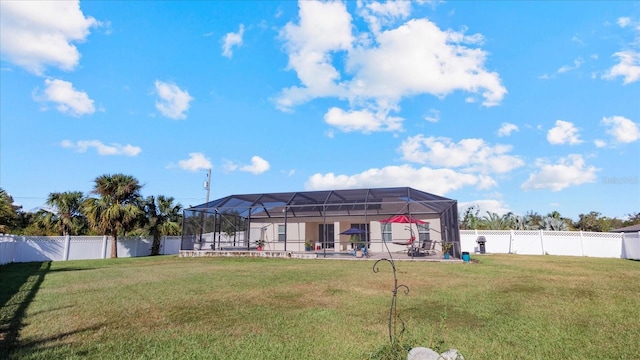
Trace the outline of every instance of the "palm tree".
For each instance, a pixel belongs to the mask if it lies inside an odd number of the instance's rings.
[[[527,228],[529,219],[525,216],[514,215],[512,218],[513,229],[516,230],[528,230]]]
[[[480,228],[488,230],[507,230],[512,228],[512,214],[508,213],[501,216],[496,213],[487,211],[487,215],[482,217],[480,221]]]
[[[43,209],[39,209],[34,215],[31,222],[34,233],[26,232],[32,235],[54,236],[61,234],[56,228],[57,218],[54,212]]]
[[[120,234],[124,234],[129,231],[136,225],[136,221],[143,212],[139,205],[141,197],[140,192],[142,185],[139,184],[138,180],[131,176],[122,174],[115,174],[113,175],[102,175],[96,178],[94,188],[92,193],[100,196],[100,198],[90,198],[85,201],[84,206],[86,216],[91,226],[100,231],[104,234],[112,237],[111,248],[111,258],[117,258],[117,238]]]
[[[567,224],[563,219],[556,217],[549,216],[545,218],[540,222],[540,228],[544,230],[553,231],[568,231],[569,229],[568,225]]]
[[[82,206],[84,199],[83,193],[78,191],[73,192],[50,193],[47,199],[46,204],[51,208],[47,209],[41,209],[38,213],[36,220],[37,225],[44,229],[53,229],[64,236],[71,235],[77,235],[83,227],[85,222],[82,212]]]
[[[144,223],[147,232],[154,237],[151,249],[151,255],[158,255],[160,251],[160,240],[162,236],[169,235],[179,235],[181,231],[182,215],[181,217],[182,204],[174,204],[174,198],[160,195],[156,198],[152,196],[147,198],[144,203],[144,211],[146,215]]]
[[[533,215],[527,214],[523,216],[515,215],[512,216],[512,224],[514,230],[535,230],[539,229],[539,222],[535,221]]]

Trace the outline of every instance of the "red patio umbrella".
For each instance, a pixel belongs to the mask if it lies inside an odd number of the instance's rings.
[[[411,217],[405,214],[401,214],[403,215],[396,215],[386,219],[379,221],[382,223],[397,223],[426,224],[427,222]]]

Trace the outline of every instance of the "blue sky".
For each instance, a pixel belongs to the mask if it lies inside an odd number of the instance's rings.
[[[198,1],[186,2],[37,2],[1,1],[0,185],[27,211],[38,210],[51,192],[91,191],[95,177],[105,174],[122,173],[135,176],[144,185],[142,195],[168,195],[187,207],[204,202],[206,169],[212,168],[211,200],[231,194],[355,188],[408,186],[458,200],[461,208],[475,203],[484,211],[524,213],[531,210],[544,214],[554,211],[573,218],[593,210],[618,219],[640,210],[640,5],[637,1],[389,2]]]

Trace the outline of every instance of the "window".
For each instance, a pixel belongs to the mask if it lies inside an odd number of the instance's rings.
[[[321,243],[323,249],[328,248],[332,249],[335,248],[334,239],[334,224],[320,224],[318,229],[319,233],[319,240]]]
[[[420,242],[423,243],[430,240],[430,233],[429,224],[427,223],[425,224],[417,224],[419,239]]]
[[[392,242],[392,230],[391,223],[382,223],[382,238],[383,242]]]
[[[278,227],[278,241],[285,241],[286,237],[285,229],[285,225],[283,224],[279,224]]]

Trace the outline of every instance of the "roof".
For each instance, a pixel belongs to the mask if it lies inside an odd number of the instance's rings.
[[[635,224],[633,225],[632,225],[616,229],[610,230],[610,232],[640,232],[640,224]]]
[[[345,216],[364,215],[427,214],[441,214],[456,206],[458,201],[407,187],[395,187],[393,188],[378,188],[292,192],[231,195],[186,209],[186,211],[200,211],[225,213],[232,212],[244,217],[259,218],[283,218],[286,210],[289,217]]]

